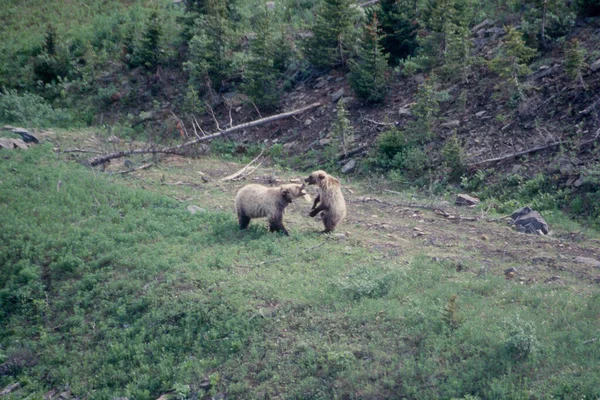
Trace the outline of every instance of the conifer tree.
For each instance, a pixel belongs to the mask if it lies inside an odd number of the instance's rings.
[[[195,33],[189,44],[189,61],[183,64],[190,75],[190,82],[194,87],[207,89],[212,88],[218,89],[232,74],[232,57],[235,41],[235,32],[232,24],[228,17],[227,0],[207,0],[204,4],[205,14],[196,20]]]
[[[362,42],[358,54],[358,61],[350,60],[350,85],[359,98],[374,103],[384,101],[387,90],[387,79],[388,67],[387,60],[388,56],[383,53],[382,47],[379,43],[377,14],[373,14],[371,22],[364,27]]]
[[[412,112],[416,119],[410,122],[407,128],[407,133],[417,141],[424,142],[430,139],[433,134],[433,126],[439,115],[440,110],[439,105],[438,94],[435,89],[437,81],[436,75],[432,73],[425,82],[420,85],[416,97],[416,103],[412,108]]]
[[[354,139],[354,129],[348,117],[348,113],[344,106],[344,103],[341,99],[336,105],[337,117],[332,129],[331,136],[337,145],[338,149],[346,156]]]
[[[521,33],[513,27],[508,27],[506,37],[496,57],[490,61],[489,65],[491,69],[502,77],[507,79],[510,86],[516,89],[519,93],[521,92],[519,78],[531,72],[528,63],[537,53],[536,50],[527,46],[524,41]]]
[[[450,52],[460,49],[465,47],[468,35],[468,27],[473,9],[471,0],[431,0],[424,12],[425,29],[427,34],[422,35],[418,41],[422,49],[421,53],[424,57],[429,67],[435,67],[446,63]]]
[[[344,66],[354,45],[356,37],[354,33],[354,26],[360,16],[353,0],[323,0],[323,3],[319,11],[315,22],[312,28],[313,36],[307,39],[305,46],[305,53],[309,61],[315,66],[321,68],[332,68],[338,66]]]
[[[389,56],[388,62],[393,66],[399,65],[400,60],[413,55],[418,47],[417,34],[419,27],[417,16],[417,1],[413,0],[412,2],[396,0],[380,0],[377,12],[380,17],[380,24],[379,28],[381,32],[380,43],[385,51]],[[372,20],[371,15],[368,20]]]
[[[585,48],[582,47],[577,39],[574,38],[566,45],[564,65],[565,71],[568,77],[574,80],[578,80],[582,87],[586,87],[582,74],[584,69],[586,66],[585,60],[586,52]]]
[[[273,25],[273,16],[271,11],[265,8],[258,17],[255,24],[255,28],[256,38],[251,42],[250,49],[250,54],[251,58],[248,63],[247,68],[246,82],[244,86],[245,92],[255,103],[259,107],[266,109],[272,109],[278,106],[281,92],[280,85],[280,81],[282,74],[275,64],[275,60],[278,56],[272,29]]]
[[[155,9],[151,14],[148,20],[146,30],[140,40],[139,55],[140,64],[144,65],[146,68],[151,69],[155,67],[159,62],[160,58],[160,42],[162,33],[157,11]]]

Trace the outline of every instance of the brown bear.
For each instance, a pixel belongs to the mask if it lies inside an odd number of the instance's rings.
[[[316,184],[319,189],[319,194],[315,199],[310,213],[310,217],[316,216],[319,212],[323,211],[322,219],[325,229],[322,233],[327,233],[333,231],[339,222],[343,220],[346,215],[346,204],[341,189],[340,181],[336,178],[328,174],[325,171],[319,170],[311,173],[305,181],[309,184]],[[317,207],[318,202],[322,203]]]
[[[257,184],[249,184],[239,190],[235,198],[235,207],[241,229],[247,228],[252,218],[258,218],[265,217],[268,219],[270,232],[282,232],[289,237],[289,234],[282,222],[285,208],[295,199],[307,195],[304,184],[287,184],[276,187],[267,187]]]

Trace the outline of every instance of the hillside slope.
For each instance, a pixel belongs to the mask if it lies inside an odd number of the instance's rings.
[[[2,269],[0,277],[0,386],[13,388],[6,398],[103,398],[126,397],[132,399],[181,398],[493,398],[598,397],[600,384],[598,328],[600,270],[588,262],[600,259],[598,235],[592,231],[570,234],[579,228],[556,216],[546,215],[554,232],[549,238],[515,233],[486,209],[458,209],[441,199],[432,203],[409,194],[372,192],[365,181],[343,182],[349,214],[336,235],[319,235],[320,223],[305,217],[310,205],[301,201],[294,203],[284,217],[291,237],[267,233],[261,221],[253,221],[248,232],[239,232],[231,205],[236,190],[249,181],[269,184],[303,177],[296,172],[262,168],[242,182],[219,181],[242,166],[208,158],[194,160],[170,155],[156,167],[122,176],[95,172],[55,155],[47,144],[24,151],[4,151],[0,171]],[[61,133],[44,137],[58,145],[89,140],[89,136]],[[117,172],[124,167],[115,162],[104,172]],[[514,267],[517,273],[507,278],[504,271]]]

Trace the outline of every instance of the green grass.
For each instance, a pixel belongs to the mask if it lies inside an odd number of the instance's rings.
[[[63,163],[45,145],[24,151],[0,152],[0,365],[15,365],[0,381],[2,387],[18,380],[22,388],[5,398],[40,398],[48,389],[70,387],[74,395],[97,399],[125,396],[134,399],[154,399],[171,389],[180,399],[222,393],[231,398],[284,398],[288,399],[371,398],[449,399],[469,396],[488,399],[597,398],[600,394],[599,290],[591,286],[577,293],[563,286],[512,284],[497,276],[460,272],[449,262],[435,262],[424,256],[407,260],[371,250],[354,241],[338,241],[310,232],[294,231],[291,237],[268,233],[258,222],[247,232],[238,231],[233,213],[209,210],[191,215],[184,204],[156,193],[124,186],[121,177],[99,175],[75,163]],[[457,294],[456,307],[449,309],[450,297]]]

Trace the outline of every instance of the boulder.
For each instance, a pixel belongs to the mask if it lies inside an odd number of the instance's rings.
[[[586,264],[592,266],[596,268],[600,268],[600,261],[593,258],[578,256],[574,258],[574,261],[579,263]]]
[[[471,206],[476,205],[480,203],[480,201],[478,198],[470,196],[466,194],[458,194],[455,201],[455,205],[458,206]]]
[[[547,235],[549,232],[549,228],[547,223],[542,217],[539,212],[533,210],[529,207],[525,207],[521,209],[514,212],[511,216],[513,219],[517,231],[524,233],[538,234],[542,234]]]
[[[592,72],[596,72],[596,71],[600,70],[600,59],[598,59],[590,65],[590,68]]]
[[[249,101],[249,97],[244,94],[237,92],[227,92],[222,95],[222,96],[226,103],[230,104],[232,107],[236,107],[241,106]]]
[[[344,94],[344,88],[340,88],[338,91],[334,92],[331,96],[331,101],[335,103],[336,102],[342,98]]]
[[[530,75],[529,74],[529,78],[533,80],[537,80],[550,75],[554,73],[555,72],[555,68],[550,67],[546,66],[542,66],[538,71],[534,72]]]
[[[460,123],[460,121],[458,120],[453,120],[440,124],[440,127],[449,128],[455,128],[459,127]]]
[[[199,212],[205,212],[205,210],[195,205],[189,205],[187,208],[188,211],[193,215]]]
[[[342,167],[341,172],[342,174],[346,174],[352,172],[355,168],[357,164],[356,160],[352,159],[351,159]]]
[[[402,116],[402,115],[411,116],[412,114],[409,108],[407,107],[400,107],[398,111],[398,114]]]
[[[472,28],[472,32],[474,33],[479,31],[492,25],[493,24],[491,20],[487,19],[486,19],[480,23]]]

